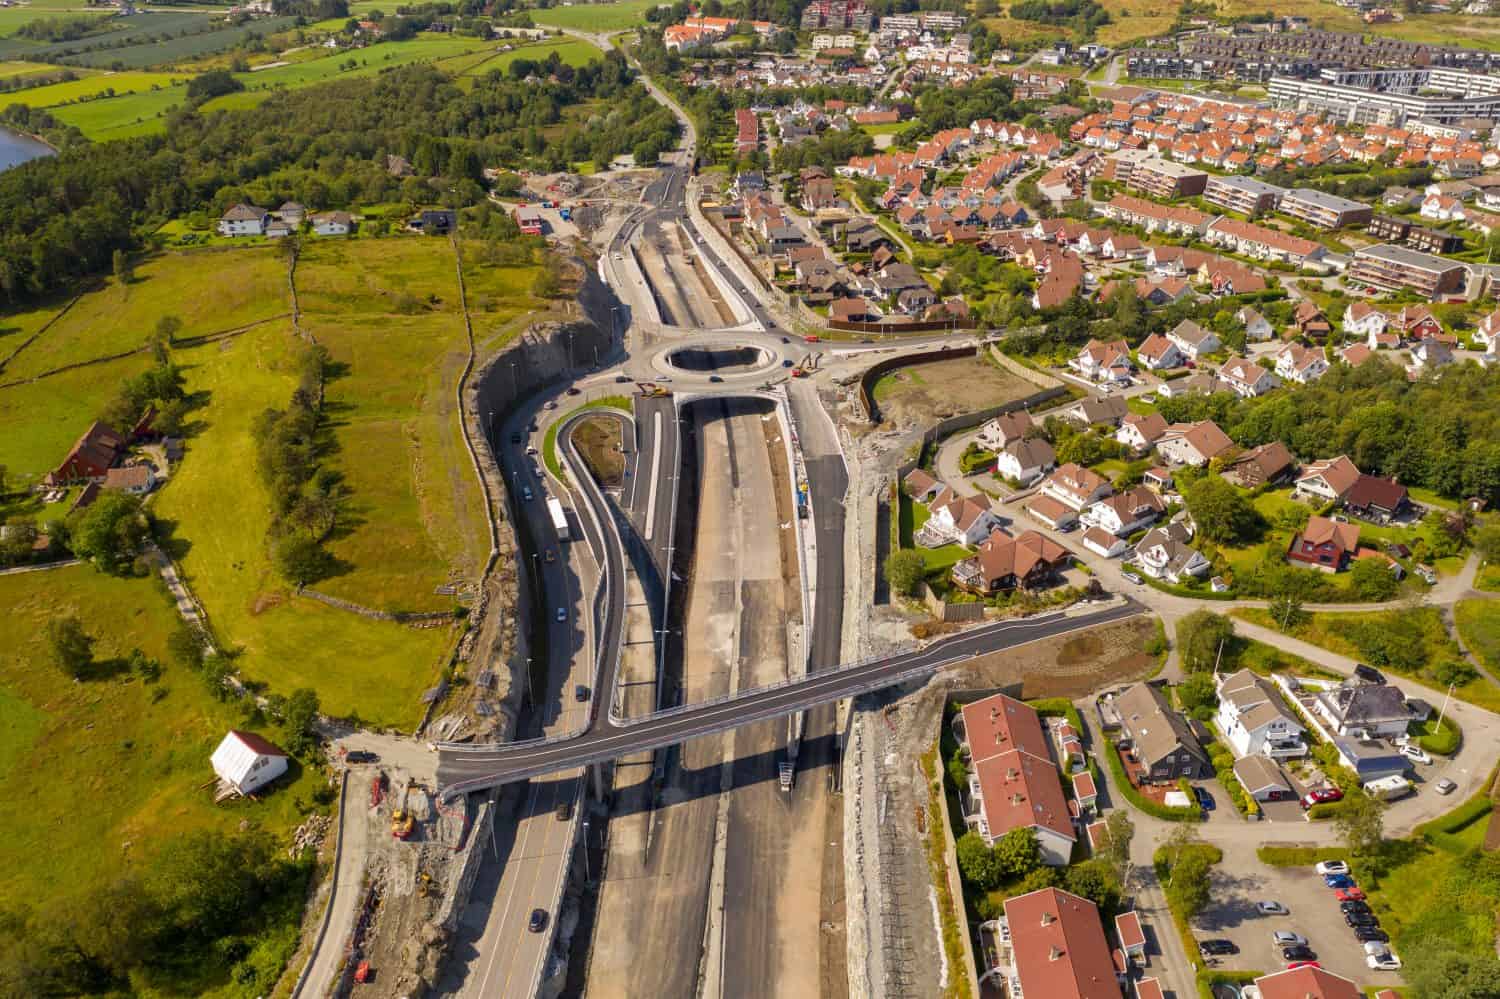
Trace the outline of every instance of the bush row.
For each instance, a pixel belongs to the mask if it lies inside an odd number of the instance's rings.
[[[1136,808],[1144,813],[1166,821],[1187,822],[1202,822],[1201,810],[1195,807],[1171,807],[1159,804],[1144,797],[1130,782],[1127,776],[1116,744],[1109,743],[1104,754],[1110,769],[1114,784],[1123,796]]]

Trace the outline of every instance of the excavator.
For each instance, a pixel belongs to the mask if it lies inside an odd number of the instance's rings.
[[[414,828],[415,820],[413,814],[405,807],[410,785],[406,784],[402,789],[398,798],[394,800],[390,827],[393,838],[405,841],[409,838]]]

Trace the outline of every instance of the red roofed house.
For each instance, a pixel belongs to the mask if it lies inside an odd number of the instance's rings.
[[[1289,562],[1331,573],[1342,570],[1350,557],[1358,550],[1359,530],[1358,525],[1336,522],[1325,517],[1313,516],[1301,533],[1294,536],[1289,546],[1286,557]]]
[[[1363,993],[1352,981],[1320,968],[1302,967],[1257,978],[1254,983],[1263,999],[1362,999]]]
[[[1044,864],[1063,867],[1069,863],[1076,836],[1057,770],[1049,756],[1046,736],[1035,710],[1003,693],[971,704],[962,709],[964,743],[969,753],[969,803],[975,810],[965,818],[991,846],[1014,828],[1031,828],[1035,832]]]
[[[1116,916],[1115,921],[1116,934],[1121,948],[1129,958],[1136,960],[1144,960],[1146,940],[1138,913],[1132,910]]]
[[[115,465],[125,452],[128,443],[123,435],[103,423],[95,421],[75,444],[61,464],[45,478],[45,483],[50,486],[59,486],[88,481],[102,482],[108,470]]]
[[[1071,563],[1072,555],[1067,549],[1035,531],[1027,531],[1014,539],[997,527],[979,547],[975,555],[954,564],[952,578],[956,584],[966,589],[987,593],[1019,587],[1031,589],[1047,585]]]
[[[1012,994],[1059,999],[1122,999],[1121,988],[1096,904],[1066,891],[1050,887],[1006,900],[1004,907],[1006,927],[1009,933],[1009,954],[1010,976],[1019,987]]]

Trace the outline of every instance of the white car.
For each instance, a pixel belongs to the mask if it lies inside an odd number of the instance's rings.
[[[1296,946],[1300,945],[1304,946],[1308,944],[1307,938],[1295,932],[1282,930],[1272,932],[1273,942],[1277,947]]]
[[[1349,874],[1349,868],[1346,862],[1340,861],[1325,861],[1316,864],[1315,869],[1316,873],[1324,876],[1328,875]]]
[[[1373,970],[1392,971],[1399,971],[1402,967],[1402,963],[1399,957],[1388,951],[1378,955],[1367,955],[1366,962],[1368,967]]]
[[[1288,911],[1284,905],[1277,901],[1271,900],[1264,900],[1256,903],[1256,907],[1258,912],[1263,915],[1287,915]]]
[[[1424,765],[1431,764],[1432,760],[1430,756],[1418,746],[1409,744],[1401,746],[1399,750],[1400,754],[1413,761]]]
[[[1364,944],[1363,948],[1365,955],[1378,955],[1387,953],[1390,949],[1386,943],[1378,941],[1369,941]]]

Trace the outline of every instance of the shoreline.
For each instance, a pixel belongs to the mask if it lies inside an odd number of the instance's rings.
[[[0,132],[33,142],[42,147],[46,151],[13,164],[8,167],[0,167],[0,170],[22,165],[27,162],[49,155],[55,156],[59,154],[60,150],[40,135],[31,132],[23,131],[7,124],[0,124]]]

